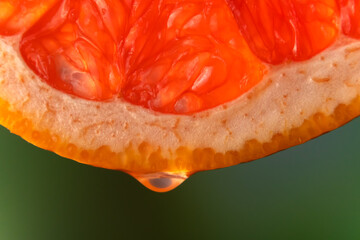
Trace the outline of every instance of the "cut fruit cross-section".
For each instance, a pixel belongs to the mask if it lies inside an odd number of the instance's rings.
[[[167,0],[163,1],[117,0],[80,0],[26,1],[0,0],[0,123],[33,144],[77,161],[95,166],[124,171],[133,176],[150,189],[161,192],[172,190],[195,172],[230,166],[260,158],[286,148],[302,143],[344,124],[360,114],[360,2],[353,0],[263,0]]]

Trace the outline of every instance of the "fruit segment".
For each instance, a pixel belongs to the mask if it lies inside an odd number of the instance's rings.
[[[0,35],[13,35],[27,30],[60,0],[0,0]]]
[[[225,2],[217,0],[209,1],[132,1],[91,0],[71,1],[63,1],[57,11],[50,11],[23,36],[20,49],[23,56],[30,68],[55,88],[83,98],[101,101],[121,97],[134,104],[162,112],[184,114],[196,112],[222,104],[238,97],[260,81],[266,68],[252,53],[241,35],[230,11]]]
[[[342,19],[341,23],[342,25],[342,29],[344,33],[345,34],[355,38],[360,38],[360,1],[356,0],[338,0],[339,5],[341,8],[341,13]]]
[[[230,11],[225,3],[221,1],[165,1],[161,4],[152,2],[143,13],[141,18],[136,20],[130,29],[123,48],[123,58],[127,79],[122,92],[125,99],[132,103],[140,105],[157,111],[183,114],[196,112],[222,104],[236,98],[260,81],[264,73],[265,69],[261,62],[251,53],[240,33]]]
[[[71,94],[88,99],[103,100],[107,99],[118,93],[121,88],[123,78],[122,74],[115,61],[116,58],[117,48],[115,40],[120,38],[122,24],[120,16],[116,21],[112,22],[108,21],[108,15],[112,13],[113,6],[104,1],[98,1],[99,5],[91,1],[81,0],[83,1],[64,1],[56,11],[50,12],[45,16],[32,28],[25,34],[21,43],[21,52],[25,60],[33,71],[39,75],[51,85],[56,88]],[[98,10],[101,6],[101,12]]]
[[[338,32],[338,23],[339,13],[337,4],[335,0],[227,0],[233,12],[239,27],[242,33],[250,47],[257,56],[264,61],[269,63],[276,64],[289,60],[301,61],[310,58],[326,48],[334,42]]]

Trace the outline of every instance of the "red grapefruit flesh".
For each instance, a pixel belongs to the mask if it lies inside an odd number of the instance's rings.
[[[246,39],[250,47],[259,58],[266,62],[274,64],[280,63],[289,60],[299,61],[309,59],[329,46],[334,42],[338,34],[339,11],[335,0],[294,0],[290,1],[278,0],[228,0],[230,6],[238,23],[239,28]]]
[[[351,1],[322,0],[294,1],[250,1],[228,0],[231,12],[224,1],[175,1],[154,1],[150,3],[134,2],[132,6],[127,2],[104,0],[92,1],[88,0],[76,1],[64,1],[57,11],[51,11],[29,31],[24,36],[21,49],[24,58],[32,69],[52,86],[68,93],[92,100],[107,100],[121,96],[131,103],[162,112],[183,114],[196,112],[217,106],[236,98],[258,83],[264,74],[265,68],[251,53],[243,40],[242,34],[255,55],[263,61],[274,64],[292,60],[299,61],[308,59],[330,46],[338,36],[340,16],[341,11],[344,33],[356,37],[358,4]],[[243,80],[234,82],[240,75]]]
[[[2,10],[0,19],[3,26],[1,34],[6,35],[15,34],[28,28],[36,22],[35,26],[24,35],[21,45],[21,51],[30,68],[55,88],[84,98],[101,101],[121,97],[132,103],[162,112],[175,113],[191,113],[215,107],[238,97],[260,81],[266,70],[262,63],[252,56],[254,54],[264,62],[275,64],[291,60],[299,61],[308,59],[325,49],[335,41],[338,35],[340,16],[342,29],[345,34],[355,38],[360,36],[359,19],[360,3],[353,0],[290,1],[228,0],[229,7],[222,1],[154,1],[150,3],[102,0],[61,1],[54,10],[48,11],[59,1],[54,0],[45,2],[39,1],[1,1]],[[253,53],[249,51],[242,36],[245,38]]]
[[[23,32],[29,28],[37,21],[50,9],[61,0],[0,0],[0,35],[12,35],[17,34]]]
[[[182,114],[196,112],[216,106],[236,98],[260,81],[266,68],[256,59],[247,46],[239,31],[230,11],[225,3],[221,1],[194,2],[182,1],[168,1],[134,4],[132,9],[126,2],[114,1],[97,1],[83,0],[81,1],[64,1],[57,11],[49,13],[24,35],[21,45],[21,52],[30,68],[55,88],[84,98],[103,101],[118,97],[122,97],[131,103],[162,112]]]
[[[341,23],[342,25],[342,29],[345,34],[355,38],[360,38],[360,2],[357,0],[337,0],[339,5],[341,9],[341,13],[342,19]]]

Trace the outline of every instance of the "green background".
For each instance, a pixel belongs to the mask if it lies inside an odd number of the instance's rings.
[[[162,194],[151,192],[124,173],[86,166],[57,156],[52,153],[36,148],[1,127],[0,132],[0,240],[36,239],[38,240],[77,239],[245,239],[334,239],[339,240],[360,239],[360,118],[344,127],[304,144],[253,162],[224,169],[199,173],[195,175],[174,191]]]

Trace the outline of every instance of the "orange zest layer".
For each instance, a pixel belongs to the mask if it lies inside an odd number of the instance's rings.
[[[190,175],[199,171],[226,167],[260,158],[276,152],[305,142],[315,137],[339,127],[356,117],[360,114],[360,96],[357,96],[349,105],[339,104],[331,115],[326,115],[322,113],[317,113],[305,120],[301,126],[287,130],[283,133],[275,133],[270,142],[260,142],[255,139],[247,141],[241,149],[219,153],[210,148],[194,149],[189,146],[180,147],[175,150],[173,159],[167,159],[162,156],[161,150],[154,150],[154,147],[145,142],[136,148],[129,146],[122,152],[112,152],[108,146],[103,146],[96,149],[83,149],[76,147],[76,143],[70,143],[65,139],[58,135],[54,135],[49,131],[39,131],[37,126],[32,123],[31,119],[24,118],[21,112],[13,111],[8,103],[4,100],[0,99],[0,124],[4,126],[14,133],[37,146],[54,152],[64,157],[73,159],[81,163],[110,169],[121,170],[126,172],[140,174],[165,172],[170,173],[183,173]]]

